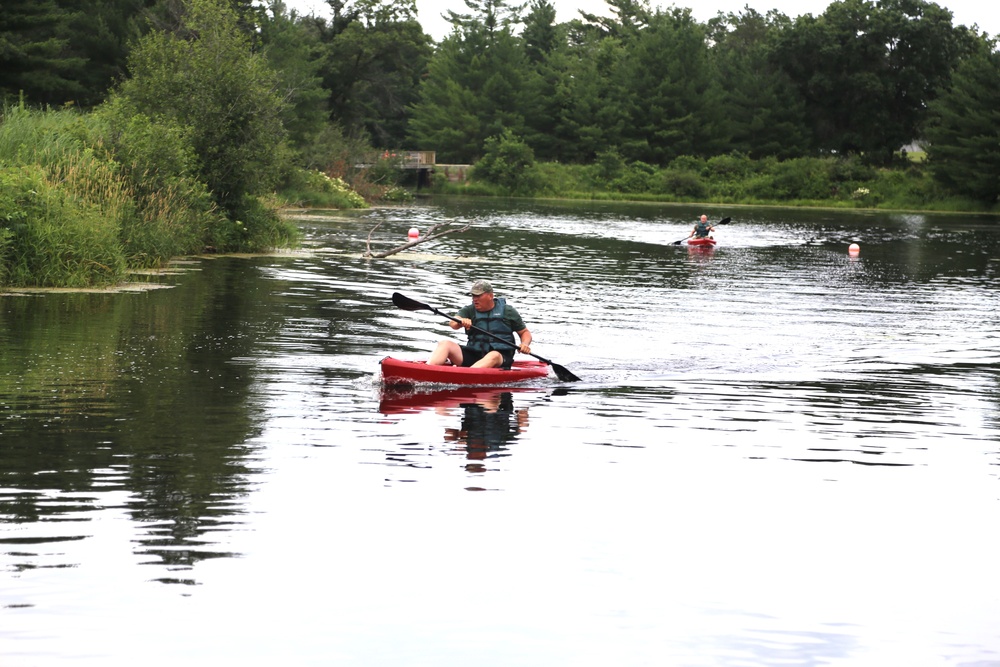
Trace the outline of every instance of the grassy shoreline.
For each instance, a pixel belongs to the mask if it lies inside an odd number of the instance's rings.
[[[431,195],[496,196],[665,203],[724,206],[754,206],[886,211],[890,210],[945,213],[1000,214],[1000,204],[983,202],[954,195],[935,180],[929,166],[921,159],[901,159],[891,168],[869,166],[857,157],[808,157],[781,161],[774,159],[753,160],[744,155],[732,154],[705,159],[682,155],[663,168],[638,162],[628,163],[614,155],[603,155],[590,165],[524,162],[516,178],[505,176],[512,168],[496,177],[497,169],[482,171],[473,166],[469,180],[463,183],[433,182],[429,190]]]
[[[293,207],[364,208],[372,204],[359,194],[365,178],[350,182],[317,171],[289,168],[279,190],[246,195],[239,218],[223,210],[194,169],[195,159],[183,151],[173,132],[141,116],[120,116],[113,107],[87,114],[68,110],[38,112],[9,106],[0,117],[0,287],[87,288],[123,284],[132,270],[166,266],[173,258],[210,252],[264,252],[298,245],[299,227],[280,212]],[[954,196],[937,184],[924,162],[901,162],[897,169],[873,168],[854,158],[799,158],[782,162],[769,159],[755,161],[738,154],[706,159],[683,156],[662,168],[602,154],[593,164],[528,163],[514,180],[505,183],[489,182],[487,169],[472,168],[470,179],[460,184],[439,179],[416,195],[394,186],[368,187],[368,199],[388,205],[416,196],[521,198],[535,200],[623,203],[704,207],[709,209],[762,207],[882,213],[889,212],[1000,216],[1000,206]]]
[[[504,194],[499,192],[488,193],[480,192],[465,192],[449,188],[438,191],[419,193],[414,194],[417,199],[440,197],[463,197],[472,198],[491,197],[514,200],[563,202],[568,201],[617,203],[684,206],[689,207],[766,208],[776,208],[846,212],[978,215],[997,216],[1000,223],[1000,206],[995,206],[990,209],[978,209],[934,208],[931,204],[920,207],[899,207],[884,205],[871,207],[857,206],[848,206],[834,202],[815,201],[803,202],[771,201],[738,202],[702,199],[698,200],[683,200],[652,197],[636,198],[625,196],[594,196],[590,193],[566,193],[558,195],[540,195],[536,196]]]
[[[174,132],[140,115],[122,116],[113,106],[86,113],[70,109],[42,111],[9,105],[0,111],[0,287],[97,287],[123,283],[129,270],[162,266],[175,257],[206,252],[259,251],[296,244],[298,229],[277,217],[278,200],[272,195],[244,194],[241,215],[235,218],[221,207],[193,166],[196,162]]]

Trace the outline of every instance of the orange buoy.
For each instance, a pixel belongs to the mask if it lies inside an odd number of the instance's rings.
[[[854,243],[851,243],[848,249],[849,254],[853,254],[851,255],[857,254],[860,252],[860,248],[858,244]]]
[[[408,233],[408,237],[412,239],[420,237],[419,236],[419,230],[415,227],[409,229]]]

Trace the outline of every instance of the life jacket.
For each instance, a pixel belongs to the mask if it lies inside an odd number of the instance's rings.
[[[506,303],[504,298],[496,298],[494,307],[489,311],[483,312],[476,310],[473,315],[473,326],[491,333],[509,342],[509,346],[502,343],[493,338],[473,329],[468,329],[468,345],[475,349],[485,351],[493,350],[510,351],[517,347],[514,340],[513,330],[503,318]]]
[[[695,234],[697,238],[703,238],[708,236],[709,232],[710,224],[706,222],[699,222],[695,226]]]

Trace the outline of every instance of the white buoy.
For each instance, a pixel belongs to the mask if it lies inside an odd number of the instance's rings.
[[[408,237],[412,239],[418,238],[419,236],[419,230],[415,227],[409,229],[408,233]]]
[[[854,255],[858,254],[860,252],[860,248],[858,244],[854,243],[851,243],[848,249],[849,254]]]

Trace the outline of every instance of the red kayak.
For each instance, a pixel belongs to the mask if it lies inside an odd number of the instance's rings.
[[[514,383],[530,379],[542,378],[548,376],[548,364],[538,361],[515,361],[511,369],[458,367],[451,365],[428,365],[423,361],[409,361],[386,357],[380,362],[383,385],[411,385],[417,383],[430,383],[464,385],[488,385]]]
[[[693,238],[688,240],[688,246],[705,247],[711,247],[715,246],[717,242],[713,238],[707,237],[701,238]]]

